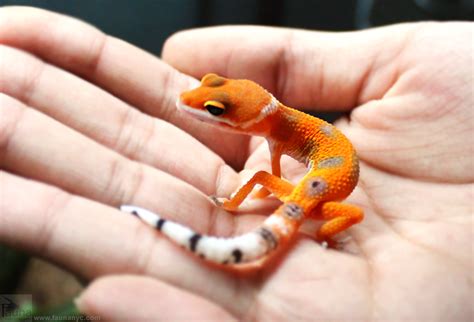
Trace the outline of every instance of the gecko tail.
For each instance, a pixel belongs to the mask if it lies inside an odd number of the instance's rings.
[[[232,264],[247,263],[258,260],[262,258],[277,247],[278,243],[278,236],[270,226],[263,225],[253,231],[237,236],[228,238],[202,235],[183,225],[163,218],[157,214],[143,208],[130,205],[122,205],[119,209],[123,212],[129,213],[138,217],[143,221],[157,230],[177,244],[187,249],[203,259],[220,264]]]

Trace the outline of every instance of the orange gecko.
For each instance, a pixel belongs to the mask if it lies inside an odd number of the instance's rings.
[[[264,187],[257,194],[261,197],[271,193],[284,203],[256,229],[242,235],[226,238],[202,235],[185,226],[165,219],[145,209],[127,205],[120,207],[123,211],[132,213],[157,229],[176,243],[188,249],[202,258],[215,263],[233,265],[264,260],[277,249],[294,238],[300,226],[307,217],[325,221],[317,233],[317,239],[324,243],[330,243],[334,235],[363,220],[363,212],[358,207],[340,202],[351,193],[358,181],[359,170],[358,159],[351,143],[343,134],[332,125],[322,120],[286,106],[279,102],[276,98],[255,82],[242,79],[237,80],[224,78],[215,74],[207,74],[202,78],[201,86],[181,94],[177,104],[180,109],[194,117],[225,129],[245,134],[262,136],[267,139],[271,154],[272,174],[259,170],[231,199],[213,198],[216,204],[229,211],[236,210],[257,184]],[[280,159],[283,153],[307,165],[309,170],[305,176],[295,185],[281,178]]]

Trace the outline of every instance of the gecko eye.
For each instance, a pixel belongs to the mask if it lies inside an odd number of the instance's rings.
[[[206,108],[209,113],[215,116],[218,116],[223,114],[225,110],[225,105],[222,103],[218,101],[210,100],[212,101],[207,101],[204,103],[204,107]]]

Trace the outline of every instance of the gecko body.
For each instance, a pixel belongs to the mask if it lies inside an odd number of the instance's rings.
[[[236,264],[253,262],[263,259],[279,247],[289,242],[297,233],[298,229],[307,217],[326,221],[317,232],[317,239],[322,242],[330,242],[334,235],[361,221],[363,217],[362,211],[356,206],[339,203],[351,193],[358,181],[359,170],[358,159],[351,143],[336,127],[322,120],[286,106],[281,103],[272,95],[259,85],[249,80],[239,80],[229,79],[213,74],[207,74],[203,78],[199,87],[181,94],[177,104],[179,109],[196,118],[228,130],[245,134],[262,136],[267,139],[271,154],[272,174],[260,170],[229,199],[218,198],[214,199],[217,205],[229,211],[236,210],[257,184],[264,187],[257,193],[257,197],[264,197],[271,193],[284,203],[257,228],[243,235],[226,238],[202,235],[182,225],[165,219],[145,209],[133,206],[122,206],[121,210],[134,214],[163,233],[176,243],[188,249],[206,260],[220,264]],[[295,185],[281,178],[280,159],[283,153],[307,165],[309,172]]]

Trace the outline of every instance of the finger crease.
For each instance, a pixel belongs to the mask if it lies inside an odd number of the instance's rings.
[[[104,198],[106,203],[111,204],[116,204],[115,201],[119,201],[123,200],[124,192],[116,183],[118,178],[120,177],[121,169],[123,166],[123,160],[119,158],[114,158],[110,163],[109,170],[108,179],[103,191],[105,192]]]
[[[130,239],[131,244],[136,248],[136,251],[131,253],[136,254],[137,258],[133,258],[127,262],[130,266],[133,271],[138,270],[138,273],[143,274],[148,274],[153,271],[153,265],[152,256],[155,252],[155,248],[158,247],[163,239],[152,233],[151,229],[146,225],[141,224],[143,223],[139,223],[135,226],[133,235],[134,237]]]
[[[279,50],[277,54],[276,66],[274,75],[273,79],[275,80],[274,86],[276,94],[278,98],[283,99],[286,97],[286,93],[288,93],[288,78],[289,68],[292,54],[294,38],[295,34],[293,31],[289,31]]]
[[[209,192],[217,196],[221,196],[222,194],[221,189],[223,177],[223,174],[228,166],[224,163],[221,163],[217,168],[216,166],[216,170],[213,177],[214,177],[214,182],[215,182],[213,191]]]
[[[127,193],[122,193],[121,198],[117,200],[121,203],[130,203],[137,198],[136,197],[144,179],[144,165],[133,161],[131,161],[134,165],[134,170],[130,180],[126,180],[125,184],[127,186],[131,188],[127,189],[122,189],[127,191]]]
[[[144,123],[150,124],[143,127],[145,133],[142,136],[141,143],[137,144],[135,150],[130,152],[131,157],[135,159],[138,159],[140,152],[146,150],[145,148],[154,136],[156,132],[156,121],[154,118],[150,117],[146,117]]]
[[[128,133],[128,135],[125,135],[125,130],[130,123],[130,119],[132,118],[134,111],[132,108],[127,108],[121,116],[119,122],[119,126],[116,133],[116,137],[112,145],[113,149],[117,151],[126,154],[127,148],[131,143],[131,138],[133,137],[132,133]]]
[[[218,206],[210,204],[212,205],[209,206],[213,208],[208,212],[209,214],[207,229],[206,230],[206,234],[211,235],[216,235],[217,231],[216,226],[217,216],[219,215],[218,212],[220,212],[220,208]]]
[[[29,79],[24,86],[23,92],[21,100],[27,105],[30,105],[31,100],[35,93],[41,78],[47,66],[44,62],[38,60],[38,68],[34,71]]]
[[[168,121],[172,120],[172,118],[176,111],[175,107],[175,97],[165,90],[160,92],[161,94],[158,100],[158,105],[161,107],[160,112],[160,118],[164,120]],[[172,84],[175,78],[175,72],[171,71],[164,72],[164,74],[162,83],[160,87],[164,89],[173,88]]]
[[[59,191],[52,196],[51,200],[45,208],[44,215],[44,220],[41,221],[42,223],[40,230],[38,234],[37,242],[38,248],[38,254],[44,255],[49,253],[50,246],[51,246],[54,233],[59,224],[60,212],[66,208],[66,207],[72,199],[72,196],[61,190],[57,190]]]
[[[99,31],[98,32],[96,39],[93,43],[91,47],[91,52],[89,61],[85,65],[86,69],[88,69],[91,73],[89,74],[95,74],[98,68],[99,67],[103,57],[104,56],[105,48],[111,36],[107,36]],[[90,73],[85,73],[88,74]]]
[[[15,119],[9,124],[3,125],[0,122],[0,153],[4,156],[7,151],[12,138],[17,130],[18,126],[27,110],[26,106],[21,108],[17,109],[14,109],[18,111]],[[7,113],[4,111],[8,108],[2,107],[2,113]],[[5,94],[1,94],[8,97],[10,97]],[[0,106],[4,106],[1,103]],[[0,162],[1,165],[4,162]]]

